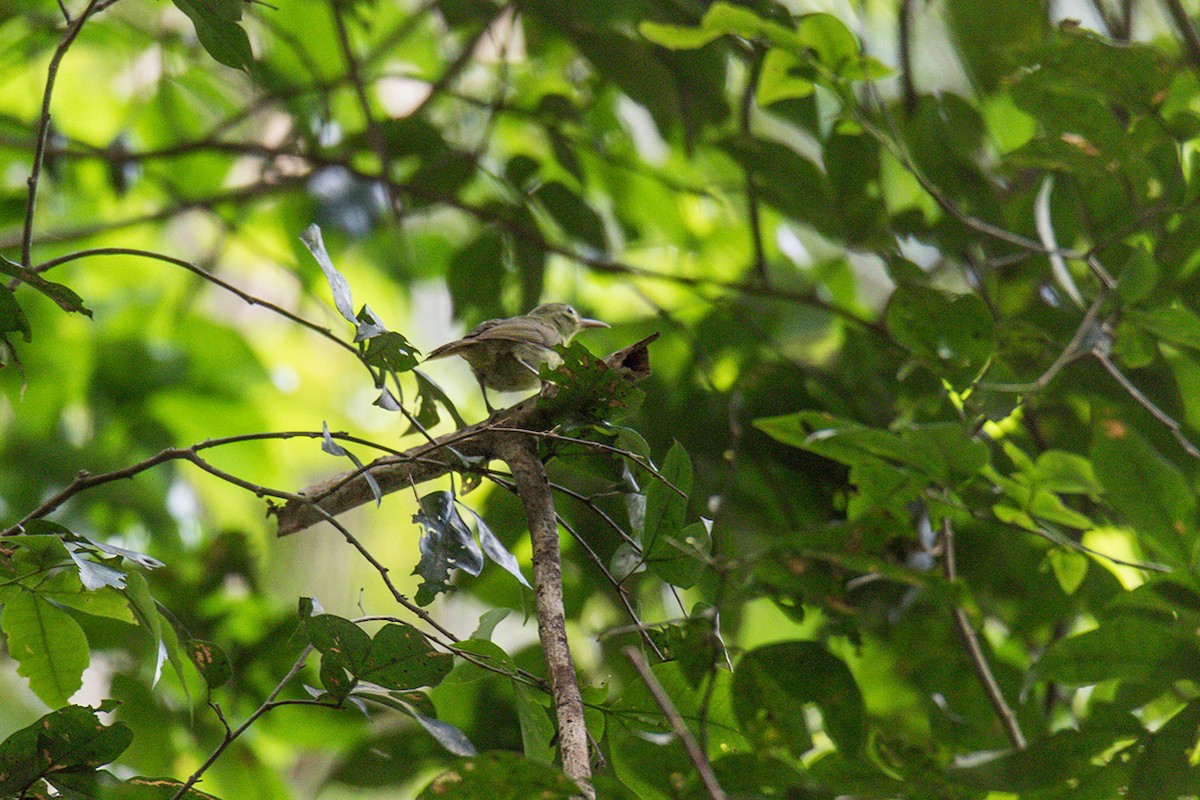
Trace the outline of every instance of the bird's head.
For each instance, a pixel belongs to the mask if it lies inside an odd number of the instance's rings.
[[[540,305],[529,312],[527,316],[536,319],[553,328],[561,334],[564,342],[569,342],[582,328],[609,328],[608,324],[598,320],[581,317],[577,310],[568,304],[555,302]]]

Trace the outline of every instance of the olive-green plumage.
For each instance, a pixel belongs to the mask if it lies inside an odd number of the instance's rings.
[[[549,303],[538,306],[525,315],[502,319],[492,319],[479,324],[460,339],[437,347],[428,354],[426,361],[457,354],[467,361],[481,388],[489,412],[494,411],[487,396],[487,388],[503,391],[523,391],[540,386],[539,371],[542,364],[557,366],[562,360],[553,349],[556,345],[567,344],[582,328],[610,326],[600,321],[581,317],[575,309],[565,303]]]

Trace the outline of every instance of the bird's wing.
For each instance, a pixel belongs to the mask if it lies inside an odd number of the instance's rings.
[[[426,356],[426,361],[455,354],[461,350],[476,343],[502,341],[536,345],[548,349],[561,342],[561,336],[551,327],[539,321],[526,318],[490,319],[478,325],[460,339],[437,347]]]

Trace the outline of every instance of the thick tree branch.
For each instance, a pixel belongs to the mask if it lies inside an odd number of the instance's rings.
[[[558,739],[564,773],[579,784],[586,797],[594,800],[595,792],[592,786],[587,733],[583,712],[583,703],[566,633],[562,583],[561,558],[557,520],[550,485],[543,465],[538,456],[536,437],[521,433],[507,433],[498,441],[500,457],[509,465],[528,520],[533,550],[532,557],[539,636],[548,672],[558,725]]]
[[[534,397],[498,412],[483,422],[449,433],[399,454],[382,457],[369,464],[365,470],[346,472],[306,488],[299,493],[305,498],[305,502],[289,501],[268,511],[278,519],[278,536],[285,536],[305,529],[331,516],[335,516],[375,500],[374,492],[363,473],[369,472],[382,492],[386,494],[460,470],[470,470],[473,465],[484,466],[489,460],[502,459],[501,450],[516,428],[524,435],[548,432],[561,423],[561,419],[544,411]],[[656,334],[606,357],[605,363],[627,380],[635,381],[649,373],[648,344],[656,338]]]
[[[537,450],[538,438],[561,423],[560,414],[546,411],[536,396],[492,415],[488,420],[446,435],[402,453],[378,459],[363,470],[343,474],[304,491],[303,495],[271,510],[278,518],[280,536],[292,533],[375,499],[365,473],[372,475],[381,492],[389,492],[475,465],[482,467],[492,458],[506,461],[527,516],[533,548],[533,569],[539,634],[555,706],[562,765],[566,775],[577,782],[584,797],[594,800],[588,742],[581,694],[566,634],[558,524],[551,487]],[[636,381],[649,373],[648,346],[657,334],[606,357],[605,364],[623,380]]]

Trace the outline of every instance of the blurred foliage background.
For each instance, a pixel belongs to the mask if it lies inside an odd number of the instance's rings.
[[[291,493],[350,465],[321,451],[321,425],[397,451],[423,441],[403,415],[386,409],[300,233],[314,222],[356,301],[425,352],[480,322],[560,299],[612,324],[579,340],[600,356],[659,330],[642,406],[632,417],[579,431],[664,463],[677,441],[694,474],[677,557],[644,563],[640,510],[657,481],[619,456],[561,449],[549,464],[563,525],[568,624],[598,747],[600,797],[711,797],[622,649],[641,646],[731,797],[1184,797],[1200,795],[1196,461],[1200,424],[1200,227],[1196,164],[1200,93],[1196,4],[1184,0],[751,2],[397,0],[268,3],[8,0],[0,19],[0,246],[8,288],[0,289],[0,521],[0,602],[9,658],[0,670],[0,791],[17,797],[41,780],[26,731],[50,709],[105,701],[106,747],[54,763],[91,780],[104,763],[113,783],[50,783],[73,796],[173,796],[134,775],[184,780],[203,768],[202,790],[223,798],[521,797],[548,778],[554,747],[547,697],[514,670],[543,673],[529,591],[493,564],[427,608],[455,637],[504,650],[513,672],[487,672],[462,659],[398,708],[278,706],[251,718],[271,698],[308,699],[302,685],[331,687],[314,658],[286,681],[316,629],[300,597],[339,617],[384,616],[433,632],[394,599],[372,567],[327,525],[278,541],[255,486]],[[418,590],[417,493],[399,492],[342,519],[409,597]],[[212,439],[287,432],[209,447],[202,458],[240,486],[179,457],[73,494],[43,523],[15,526],[84,471],[100,475]],[[489,482],[461,496],[528,570],[529,544],[519,502]],[[472,423],[485,414],[468,367],[446,360],[422,367]],[[438,434],[456,427],[447,407],[402,369],[396,398]],[[431,719],[449,723],[489,760],[457,788],[428,782],[463,758]],[[195,667],[195,642],[213,643],[229,660],[227,681]],[[364,461],[382,451],[343,440]],[[90,725],[65,711],[53,725]]]

